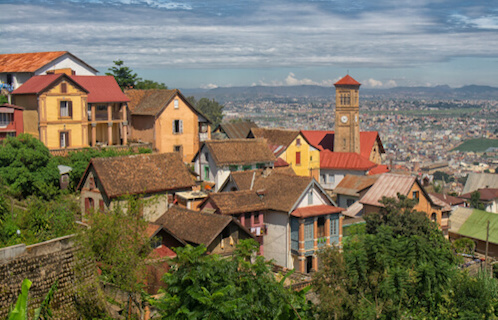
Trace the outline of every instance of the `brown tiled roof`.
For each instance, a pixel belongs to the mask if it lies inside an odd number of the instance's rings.
[[[226,140],[211,140],[204,142],[209,150],[211,155],[217,166],[232,165],[239,165],[259,163],[272,162],[277,160],[266,144],[265,140],[261,139],[230,139]]]
[[[300,208],[298,208],[293,211],[292,211],[291,215],[295,217],[302,218],[312,217],[331,214],[339,213],[343,211],[344,210],[343,208],[326,205],[314,205],[316,206],[311,206]]]
[[[498,198],[498,188],[484,188],[476,190],[480,193],[480,200],[483,201],[490,201],[495,199]],[[463,193],[460,197],[464,199],[471,199],[471,196],[472,192],[464,194]],[[498,180],[498,175],[497,178]]]
[[[97,72],[97,70],[87,64],[67,51],[57,51],[53,52],[41,52],[27,53],[5,54],[0,54],[0,72],[34,72],[39,69],[46,65],[52,61],[66,54],[68,54],[87,66],[94,71]]]
[[[359,192],[373,185],[377,180],[380,176],[364,176],[347,174],[334,189],[334,193],[338,194],[355,196],[359,196]]]
[[[382,206],[378,201],[382,199],[383,196],[388,197],[392,197],[396,198],[398,193],[406,196],[416,181],[416,177],[408,175],[388,174],[382,174],[369,190],[366,193],[360,201],[363,204],[371,205],[376,206]]]
[[[235,219],[230,216],[216,214],[212,214],[194,211],[177,206],[173,206],[153,223],[162,225],[184,241],[195,244],[204,244],[207,248],[213,241],[223,230],[227,226],[233,221],[235,223],[244,230],[248,231],[238,223]]]
[[[171,99],[180,92],[176,89],[172,90],[162,89],[156,89],[144,90],[133,89],[129,90],[126,90],[125,93],[130,100],[129,107],[132,115],[144,115],[155,116],[161,112],[171,100]]]
[[[220,129],[226,134],[229,139],[243,139],[247,138],[251,128],[258,128],[257,124],[251,121],[241,121],[239,122],[233,122],[223,123],[219,125]]]
[[[144,154],[120,157],[104,158],[98,158],[92,159],[80,183],[79,189],[84,179],[86,178],[88,170],[93,166],[104,189],[108,197],[112,198],[128,194],[156,193],[171,190],[188,188],[193,186],[194,182],[187,168],[181,159],[178,153],[165,153],[161,154]]]
[[[444,212],[448,212],[452,210],[451,206],[445,202],[441,200],[437,197],[433,196],[432,194],[428,194],[432,202],[438,206],[441,207],[443,213]]]
[[[464,203],[464,200],[460,198],[452,196],[446,194],[432,193],[428,193],[432,196],[435,197],[444,202],[450,205],[458,205]]]
[[[265,209],[265,204],[260,198],[254,190],[244,190],[242,191],[238,191],[215,193],[210,194],[207,201],[213,204],[219,212],[221,214],[237,214],[247,212],[257,211]]]
[[[294,140],[300,133],[298,130],[278,129],[258,128],[254,128],[250,130],[254,138],[263,138],[267,140],[268,145],[277,155],[283,152]]]

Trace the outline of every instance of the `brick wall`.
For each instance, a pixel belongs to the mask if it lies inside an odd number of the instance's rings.
[[[33,282],[29,292],[29,312],[39,307],[45,296],[54,282],[58,279],[58,288],[54,295],[51,306],[55,319],[78,319],[75,307],[75,284],[82,280],[86,282],[92,280],[94,273],[91,266],[88,262],[80,263],[76,256],[76,250],[73,240],[73,236],[67,236],[28,246],[22,244],[0,249],[0,319],[7,318],[10,306],[14,306],[21,291],[21,286],[23,279],[27,278]],[[77,272],[78,280],[75,274],[76,265],[86,272]]]

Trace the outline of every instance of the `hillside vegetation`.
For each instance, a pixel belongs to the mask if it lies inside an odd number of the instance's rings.
[[[467,140],[457,147],[451,150],[452,151],[464,151],[471,152],[469,151],[478,152],[483,152],[487,149],[491,147],[495,147],[498,148],[498,139],[494,139],[478,138],[480,139],[475,139]]]

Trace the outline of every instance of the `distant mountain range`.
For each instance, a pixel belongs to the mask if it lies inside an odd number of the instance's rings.
[[[304,85],[300,86],[261,86],[239,87],[223,87],[212,89],[185,89],[181,90],[184,95],[189,96],[193,96],[198,99],[204,97],[222,102],[233,101],[276,99],[282,98],[287,99],[301,99],[305,98],[326,99],[332,99],[335,95],[335,91],[334,87],[327,87],[311,85]],[[481,100],[498,100],[498,88],[489,86],[470,85],[459,88],[452,88],[446,85],[430,87],[396,87],[388,89],[360,89],[360,94],[362,99],[436,99]]]

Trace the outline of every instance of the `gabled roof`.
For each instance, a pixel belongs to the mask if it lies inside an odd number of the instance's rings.
[[[371,176],[380,174],[390,172],[390,170],[388,166],[386,165],[376,165],[375,167],[369,170],[367,174]]]
[[[215,132],[218,128],[220,131],[225,133],[228,139],[243,139],[247,138],[252,128],[258,128],[257,124],[251,121],[240,121],[238,122],[232,122],[222,123],[218,125],[218,127],[214,129]]]
[[[476,190],[479,192],[480,196],[479,200],[484,201],[490,201],[498,198],[498,188],[485,188],[481,189]],[[471,196],[474,191],[464,194],[461,195],[460,198],[467,199],[471,199]]]
[[[469,173],[467,180],[464,187],[462,191],[463,194],[469,193],[481,188],[498,188],[498,174],[486,173]]]
[[[11,72],[28,72],[32,73],[36,71],[54,60],[65,55],[69,55],[83,64],[95,72],[99,72],[98,71],[80,59],[73,55],[67,51],[55,51],[53,52],[43,52],[27,53],[5,54],[0,54],[0,72],[4,73]]]
[[[344,195],[359,196],[359,193],[367,188],[371,187],[374,183],[378,180],[379,176],[363,176],[357,175],[347,174],[339,183],[334,190],[334,193]]]
[[[353,85],[354,86],[360,86],[361,84],[351,77],[352,76],[347,75],[341,79],[334,84],[334,86],[348,85],[349,86]]]
[[[130,99],[129,107],[132,115],[159,116],[172,100],[177,96],[195,113],[203,117],[206,121],[210,123],[209,118],[205,116],[202,112],[190,104],[189,102],[178,89],[149,89],[145,90],[137,89],[129,89],[125,91],[126,96]]]
[[[81,188],[92,167],[94,169],[103,187],[108,198],[113,198],[129,194],[155,193],[187,188],[194,186],[195,184],[187,168],[181,159],[178,153],[163,153],[161,154],[143,154],[119,157],[103,158],[96,158],[92,159],[79,184],[78,189],[82,189]]]
[[[210,198],[205,201],[208,201],[215,206],[217,210],[219,210],[220,214],[238,214],[246,212],[250,212],[263,210],[266,208],[265,204],[262,199],[258,196],[256,190],[243,190],[241,191],[236,191],[216,193],[210,193],[208,198]]]
[[[252,128],[249,137],[260,138],[266,139],[268,146],[274,153],[277,156],[285,151],[290,144],[295,140],[300,133],[298,130],[279,129],[259,128]]]
[[[414,183],[417,183],[427,199],[432,204],[434,204],[432,200],[414,176],[408,175],[403,175],[388,173],[382,174],[370,189],[365,194],[360,201],[362,204],[380,207],[384,206],[378,201],[385,197],[391,197],[396,198],[398,193],[402,195],[407,196]]]
[[[452,209],[450,205],[429,193],[428,192],[428,197],[429,195],[431,201],[438,206],[441,207],[442,212],[450,212]]]
[[[310,144],[321,151],[326,150],[334,151],[334,131],[317,130],[311,131],[306,131],[304,130],[300,132],[306,139]],[[367,159],[369,159],[371,152],[376,141],[377,141],[380,147],[380,153],[385,153],[380,137],[377,131],[364,131],[360,133],[360,154]]]
[[[274,162],[277,160],[263,139],[228,139],[226,140],[209,140],[204,142],[204,144],[208,149],[213,159],[217,166],[234,165],[239,165],[259,163]]]
[[[329,150],[324,150],[320,152],[320,169],[341,169],[348,170],[367,171],[377,166],[376,164],[356,153],[352,152],[332,152]]]
[[[34,76],[29,79],[17,89],[13,91],[13,94],[39,94],[45,91],[58,80],[64,78],[78,87],[83,91],[88,93],[87,102],[90,103],[126,102],[130,100],[122,92],[113,76],[68,76],[62,73],[60,74],[53,74]]]
[[[123,93],[118,84],[113,76],[81,76],[73,75],[69,77],[77,83],[81,85],[89,91],[87,102],[90,103],[97,103],[120,102],[126,102],[130,101],[127,96]]]
[[[239,226],[239,228],[252,237],[251,233],[234,218],[230,216],[206,213],[194,211],[177,206],[173,206],[154,222],[154,223],[165,227],[184,241],[195,244],[204,244],[207,248],[221,232],[232,222]]]
[[[3,108],[11,109],[24,110],[24,107],[11,104],[5,103],[0,105],[0,110],[1,112]]]

